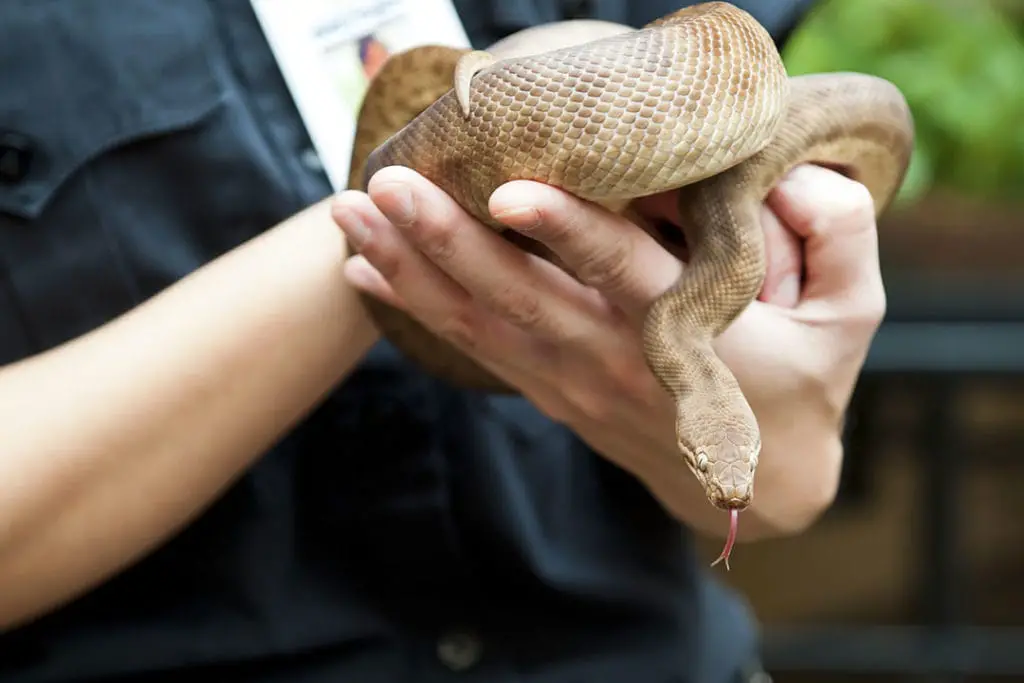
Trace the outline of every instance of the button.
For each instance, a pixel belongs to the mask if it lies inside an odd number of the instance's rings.
[[[324,168],[321,158],[315,149],[307,148],[300,154],[300,162],[308,169],[315,172],[322,172]]]
[[[469,669],[478,664],[482,657],[483,649],[483,643],[477,635],[464,631],[456,631],[445,635],[439,639],[437,647],[437,655],[441,662],[451,670],[461,672]]]
[[[34,153],[32,141],[26,136],[18,133],[6,131],[0,131],[0,184],[15,184],[21,182],[29,173]]]

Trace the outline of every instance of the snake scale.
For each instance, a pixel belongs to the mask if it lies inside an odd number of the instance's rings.
[[[392,164],[412,168],[444,190],[471,215],[530,252],[553,259],[541,246],[504,229],[488,213],[488,198],[499,185],[518,178],[544,182],[616,212],[627,212],[633,199],[677,189],[689,264],[678,282],[653,303],[646,315],[642,335],[646,362],[676,406],[675,436],[679,452],[714,506],[730,512],[730,535],[720,560],[727,560],[735,537],[738,511],[750,505],[761,444],[758,423],[734,376],[713,350],[712,341],[758,296],[766,271],[765,243],[758,216],[763,200],[788,171],[800,163],[814,163],[836,170],[868,187],[879,216],[892,201],[906,174],[914,138],[913,121],[902,93],[885,79],[857,73],[832,73],[790,77],[771,36],[750,14],[726,2],[710,2],[681,9],[638,29],[597,21],[568,21],[524,30],[482,52],[441,46],[416,47],[390,56],[368,87],[358,115],[349,185],[362,190],[376,171]],[[504,393],[511,389],[407,315],[368,296],[364,299],[383,335],[428,372],[462,386]]]

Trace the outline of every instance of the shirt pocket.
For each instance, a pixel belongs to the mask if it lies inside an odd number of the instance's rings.
[[[137,0],[115,3],[104,0],[6,0],[0,25],[0,64],[4,78],[0,93],[0,363],[7,363],[77,336],[134,306],[150,294],[128,266],[111,223],[129,217],[141,226],[156,218],[148,211],[144,188],[132,185],[129,172],[101,180],[103,167],[115,156],[141,152],[140,146],[162,141],[165,146],[200,126],[223,104],[224,93],[212,66],[210,47],[215,31],[205,3],[195,0]],[[172,171],[187,175],[187,166]]]

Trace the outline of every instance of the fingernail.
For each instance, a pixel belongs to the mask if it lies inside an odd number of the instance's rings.
[[[796,274],[789,274],[782,279],[777,288],[775,297],[777,301],[778,305],[791,307],[796,305],[799,301],[800,296],[801,284],[800,276]]]
[[[407,226],[412,224],[416,217],[416,207],[412,193],[405,184],[397,183],[388,183],[387,187],[393,201],[388,203],[386,214],[391,222],[399,226]]]
[[[371,231],[367,225],[357,213],[346,208],[340,207],[335,207],[334,212],[334,218],[345,235],[355,248],[360,249],[367,243],[371,235]]]
[[[530,207],[519,207],[506,210],[498,213],[494,216],[496,220],[505,224],[518,230],[528,230],[540,226],[541,218],[540,212],[536,208]]]

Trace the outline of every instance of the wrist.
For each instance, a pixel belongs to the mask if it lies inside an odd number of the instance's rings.
[[[332,329],[332,335],[340,344],[341,363],[347,367],[356,363],[381,336],[363,301],[362,296],[344,275],[344,264],[353,254],[347,241],[331,216],[332,197],[317,203],[296,214],[259,238],[278,243],[271,248],[276,254],[284,276],[296,287],[296,295],[307,300],[306,310],[326,316],[322,323]]]

